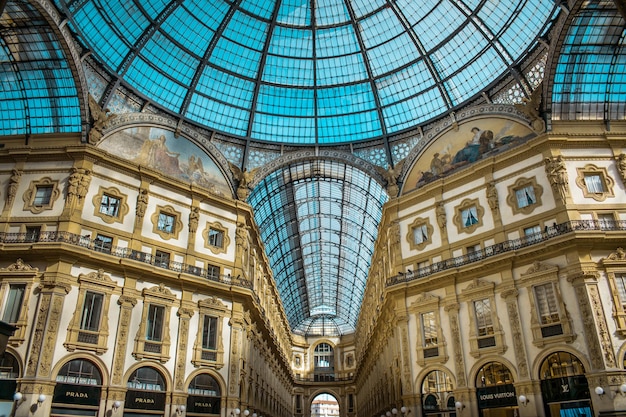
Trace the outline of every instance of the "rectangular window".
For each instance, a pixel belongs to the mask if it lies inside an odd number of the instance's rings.
[[[25,290],[26,286],[25,284],[12,284],[9,286],[9,290],[5,305],[3,317],[3,321],[7,323],[16,323],[19,319],[20,314],[24,297]]]
[[[472,206],[465,209],[463,209],[461,214],[464,227],[469,227],[473,225],[478,223],[478,221],[477,210],[475,206]]]
[[[211,316],[205,315],[203,319],[202,340],[202,349],[215,350],[217,349],[217,318]]]
[[[34,196],[33,205],[36,206],[42,206],[49,205],[50,203],[53,190],[53,185],[41,185],[36,187],[35,198]]]
[[[81,318],[80,327],[81,330],[94,331],[98,331],[99,329],[101,315],[104,297],[102,294],[86,291]]]
[[[527,236],[531,236],[540,235],[541,233],[541,227],[538,225],[534,225],[536,226],[529,227],[524,229],[524,235]]]
[[[556,295],[553,283],[547,283],[541,285],[535,286],[534,289],[540,321],[542,325],[546,325],[559,322],[559,315]]]
[[[478,245],[467,246],[466,250],[469,260],[473,261],[479,259],[481,255],[481,247],[482,246]]]
[[[537,200],[535,196],[534,185],[529,185],[515,191],[518,208],[523,208],[535,204]]]
[[[626,309],[626,274],[615,274],[615,279],[618,295],[623,308]]]
[[[595,174],[587,173],[589,174],[584,174],[584,181],[586,186],[589,193],[602,193],[606,192],[603,179],[602,180],[602,175],[593,173]]]
[[[416,245],[426,242],[428,239],[428,233],[426,225],[419,225],[421,226],[414,227],[413,230],[413,240]]]
[[[169,253],[158,250],[156,250],[155,255],[155,265],[159,266],[163,268],[169,268],[170,264],[170,255]]]
[[[421,315],[422,326],[423,340],[423,347],[430,347],[437,346],[437,325],[435,319],[435,312],[428,312]]]
[[[614,228],[615,226],[615,217],[610,213],[601,213],[597,215],[597,216],[600,228],[603,230],[610,230]]]
[[[480,337],[494,334],[494,331],[492,317],[492,313],[489,299],[484,299],[482,300],[474,301],[474,308],[475,312],[478,335]]]
[[[147,320],[146,327],[146,340],[151,341],[161,342],[162,338],[164,319],[165,308],[161,306],[150,304],[148,310]]]
[[[117,217],[119,214],[120,199],[116,197],[104,194],[101,201],[100,208],[100,213],[113,217]]]
[[[39,239],[41,228],[40,226],[27,226],[26,228],[25,241],[28,242],[37,242]]]
[[[107,253],[110,253],[112,248],[113,238],[111,237],[98,234],[95,239],[93,243],[94,243],[94,250]]]
[[[168,233],[173,233],[174,229],[175,220],[175,216],[160,212],[157,225],[158,230]]]
[[[215,265],[209,264],[207,266],[207,277],[210,279],[218,279],[219,277],[220,271],[220,267]]]
[[[210,228],[209,230],[208,237],[208,241],[209,245],[215,246],[221,248],[223,247],[224,232],[221,230]]]

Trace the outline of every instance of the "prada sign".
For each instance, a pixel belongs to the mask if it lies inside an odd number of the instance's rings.
[[[126,394],[126,399],[124,405],[125,409],[141,409],[160,410],[164,410],[165,406],[165,393],[158,391],[148,391],[128,390]]]
[[[74,404],[98,406],[101,398],[101,388],[100,386],[57,383],[55,387],[53,398],[53,402],[57,403]]]
[[[189,412],[211,414],[220,414],[220,398],[203,396],[196,396],[190,395],[187,400],[187,411]]]

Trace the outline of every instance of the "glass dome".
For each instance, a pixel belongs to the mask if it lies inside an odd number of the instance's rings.
[[[274,1],[184,0],[176,1],[154,0],[54,0],[79,39],[120,82],[149,101],[188,120],[228,135],[264,142],[306,145],[328,145],[382,138],[416,126],[448,112],[468,102],[504,76],[509,75],[547,29],[558,8],[554,2],[539,0],[367,0],[292,0]]]

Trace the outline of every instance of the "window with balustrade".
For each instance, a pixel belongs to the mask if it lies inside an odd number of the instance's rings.
[[[158,286],[143,289],[142,293],[143,297],[142,319],[139,328],[135,337],[135,344],[133,356],[138,359],[154,359],[164,363],[170,359],[171,335],[170,323],[171,309],[179,303],[176,297],[163,283]]]
[[[224,349],[222,335],[223,325],[227,312],[227,306],[222,301],[215,297],[209,297],[198,302],[199,317],[198,318],[198,330],[194,344],[194,350],[192,362],[195,366],[206,366],[218,369],[224,367]]]

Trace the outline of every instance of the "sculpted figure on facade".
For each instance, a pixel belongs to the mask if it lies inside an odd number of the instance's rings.
[[[488,203],[490,207],[493,212],[497,212],[497,211],[499,207],[497,190],[494,181],[492,181],[487,184],[487,197]]]
[[[189,232],[194,234],[197,230],[199,218],[199,208],[197,207],[192,207],[189,216]]]
[[[7,191],[7,199],[5,205],[5,207],[11,206],[15,198],[21,177],[22,173],[18,169],[13,169],[9,181]]]
[[[567,173],[565,163],[561,155],[554,157],[549,157],[545,159],[545,169],[549,180],[555,194],[559,196],[564,204],[569,193]]]
[[[445,207],[443,202],[438,202],[436,206],[436,211],[437,221],[440,228],[440,229],[444,230],[446,227],[446,216]]]
[[[618,173],[619,171],[622,180],[625,185],[626,185],[626,153],[621,152],[618,156],[616,161],[617,163]]]
[[[143,218],[145,214],[147,208],[148,200],[148,190],[147,190],[143,188],[139,190],[139,193],[137,198],[136,215],[139,218]]]

